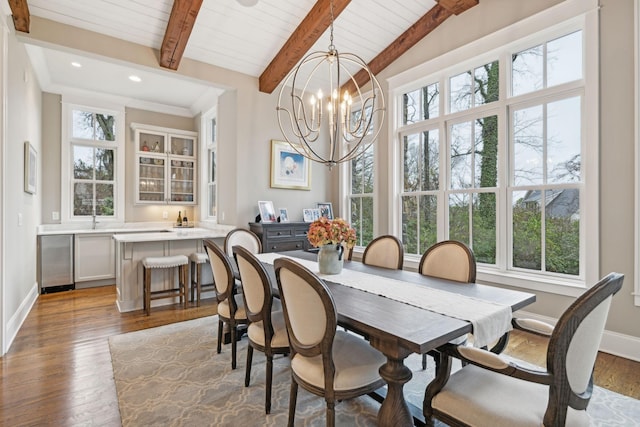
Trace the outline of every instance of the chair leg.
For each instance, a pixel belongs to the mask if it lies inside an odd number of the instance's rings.
[[[253,347],[249,344],[247,348],[247,359],[246,364],[245,383],[245,387],[248,387],[250,383],[251,369],[252,363]]]
[[[422,354],[422,370],[426,370],[427,364],[427,354],[425,353],[426,354]]]
[[[221,349],[223,333],[223,321],[219,319],[218,330],[217,349],[217,353],[219,354],[221,353]]]
[[[202,265],[198,264],[196,268],[197,274],[197,284],[196,282],[197,290],[197,307],[201,306],[200,305],[201,297],[201,283]]]
[[[294,427],[295,415],[296,408],[297,398],[298,385],[292,377],[291,381],[290,396],[289,410],[288,421],[288,427]]]
[[[272,380],[273,362],[273,355],[267,355],[266,379],[265,400],[265,413],[270,415],[271,403]]]
[[[147,316],[151,315],[150,314],[150,308],[151,302],[150,295],[151,275],[152,269],[143,268],[144,278],[144,308]]]
[[[232,369],[236,369],[236,354],[237,344],[236,339],[237,331],[237,327],[234,322],[233,324],[228,325],[230,326],[231,333],[232,355]]]
[[[190,274],[191,278],[190,295],[190,301],[193,302],[195,301],[195,294],[196,274],[196,263],[192,261],[190,261]]]
[[[183,308],[186,309],[188,308],[188,281],[187,266],[186,264],[180,267],[182,278],[182,290],[181,295],[182,295],[184,299],[184,303]]]
[[[331,401],[327,400],[326,403],[326,426],[329,427],[335,427],[335,401],[331,400]]]

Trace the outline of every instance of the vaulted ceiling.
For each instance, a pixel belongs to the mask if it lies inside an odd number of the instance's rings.
[[[181,60],[185,57],[259,78],[259,90],[270,94],[308,51],[326,50],[329,43],[329,29],[332,13],[334,18],[334,42],[339,51],[356,53],[368,63],[374,74],[378,73],[450,17],[461,13],[477,4],[478,0],[261,0],[253,7],[244,7],[236,0],[8,0],[16,31],[29,32],[31,15],[122,39],[159,50],[159,65],[169,70],[179,69]],[[368,78],[363,72],[356,76],[361,85]]]

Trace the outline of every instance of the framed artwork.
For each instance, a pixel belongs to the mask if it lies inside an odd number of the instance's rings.
[[[258,201],[258,205],[262,223],[269,223],[276,222],[277,220],[274,209],[272,201]]]
[[[279,209],[280,217],[280,222],[289,222],[289,220],[288,213],[286,208],[281,208]]]
[[[37,153],[34,147],[27,141],[25,141],[24,146],[24,191],[31,194],[36,194],[37,172]]]
[[[314,220],[313,209],[303,209],[303,221],[306,222],[313,222]]]
[[[271,140],[271,175],[270,186],[273,188],[280,188],[302,190],[311,190],[311,166],[309,160],[300,154],[288,143],[283,141]]]
[[[315,209],[311,209],[314,221],[320,218],[320,209],[316,208]]]
[[[325,217],[330,220],[334,219],[333,214],[332,207],[332,203],[330,202],[324,202],[320,203],[317,203],[317,207],[320,211],[320,217]]]

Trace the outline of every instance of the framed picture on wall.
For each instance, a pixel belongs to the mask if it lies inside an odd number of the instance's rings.
[[[278,188],[302,190],[311,190],[311,170],[310,161],[294,149],[289,143],[283,141],[271,140],[271,175],[270,186],[273,188]]]

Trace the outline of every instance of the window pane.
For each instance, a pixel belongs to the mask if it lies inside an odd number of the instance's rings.
[[[466,72],[450,78],[450,112],[452,113],[469,109],[472,105],[472,95],[471,91],[472,83],[472,76],[470,71]]]
[[[402,240],[404,247],[405,253],[414,254],[418,254],[418,211],[417,196],[402,196]]]
[[[547,43],[547,87],[549,87],[572,81],[577,80],[582,78],[582,30],[556,39]]]
[[[422,119],[421,110],[421,89],[419,89],[414,91],[403,94],[403,124],[410,124],[418,122]]]
[[[575,97],[547,104],[547,179],[549,183],[560,183],[577,182],[581,180],[581,97]]]
[[[472,246],[477,261],[481,263],[496,264],[496,195],[493,193],[481,193],[474,195],[473,210],[473,239]]]
[[[512,240],[513,248],[513,266],[516,267],[535,270],[541,270],[541,213],[540,204],[541,190],[532,190],[530,191],[524,191],[514,192],[512,200],[513,232]]]
[[[403,150],[404,178],[403,189],[408,192],[413,191],[417,191],[419,188],[419,181],[420,142],[421,139],[420,134],[413,134],[404,137]]]
[[[362,184],[363,180],[362,175],[363,177],[363,171],[361,157],[357,157],[351,161],[351,194],[363,194],[363,188]]]
[[[437,190],[439,187],[439,130],[430,130],[423,133],[421,170],[421,190]]]
[[[580,223],[579,218],[579,189],[562,189],[560,190],[547,190],[547,201],[545,211],[546,218],[545,225],[545,251],[546,271],[575,275],[579,275],[579,249],[580,245],[579,234]]]
[[[437,242],[437,196],[433,195],[424,195],[420,197],[420,243],[416,253],[421,254],[431,246]]]
[[[79,179],[94,179],[94,164],[93,153],[94,151],[92,147],[81,146],[73,145],[74,171],[74,178]]]
[[[110,115],[96,114],[95,116],[97,125],[96,129],[96,133],[95,140],[115,141],[115,117]]]
[[[114,179],[114,150],[110,149],[104,149],[96,148],[96,180],[113,181]]]
[[[215,151],[211,150],[209,153],[209,181],[207,182],[211,183],[216,181],[216,160]]]
[[[416,90],[403,94],[403,124],[412,124],[424,120],[437,117],[439,114],[439,83],[435,83]]]
[[[471,122],[463,122],[465,123],[456,124],[451,127],[451,150],[450,154],[451,172],[451,188],[456,189],[469,188],[472,184],[472,131]]]
[[[94,139],[94,124],[93,122],[94,118],[92,113],[90,112],[75,110],[73,110],[72,117],[73,122],[72,125],[72,134],[74,138]]]
[[[362,163],[363,173],[363,192],[368,194],[373,193],[374,183],[374,148],[372,144],[360,157]]]
[[[475,139],[475,172],[474,183],[476,188],[481,187],[497,187],[498,145],[498,120],[497,116],[491,116],[476,120]]]
[[[373,240],[373,197],[361,197],[362,210],[362,214],[361,237],[362,246],[365,246]]]
[[[426,114],[424,117],[425,119],[434,118],[439,116],[439,83],[434,83],[423,88],[423,92],[424,102]]]
[[[512,95],[515,96],[535,91],[543,88],[543,46],[540,45],[512,55]]]
[[[515,111],[513,115],[513,135],[514,157],[513,184],[517,186],[522,185],[528,185],[541,184],[543,180],[543,106],[536,106],[529,108]]]
[[[449,197],[449,239],[456,240],[469,244],[469,234],[470,230],[469,221],[469,194],[451,194]]]
[[[476,106],[500,100],[499,99],[499,64],[498,60],[480,67],[476,68],[474,72],[474,77],[476,86],[475,91],[475,104]]]
[[[208,198],[209,204],[209,216],[217,216],[216,197],[216,184],[212,184],[208,186],[209,190]]]
[[[93,184],[87,183],[74,183],[74,215],[93,215]]]
[[[114,184],[96,184],[96,215],[107,216],[114,216]]]

